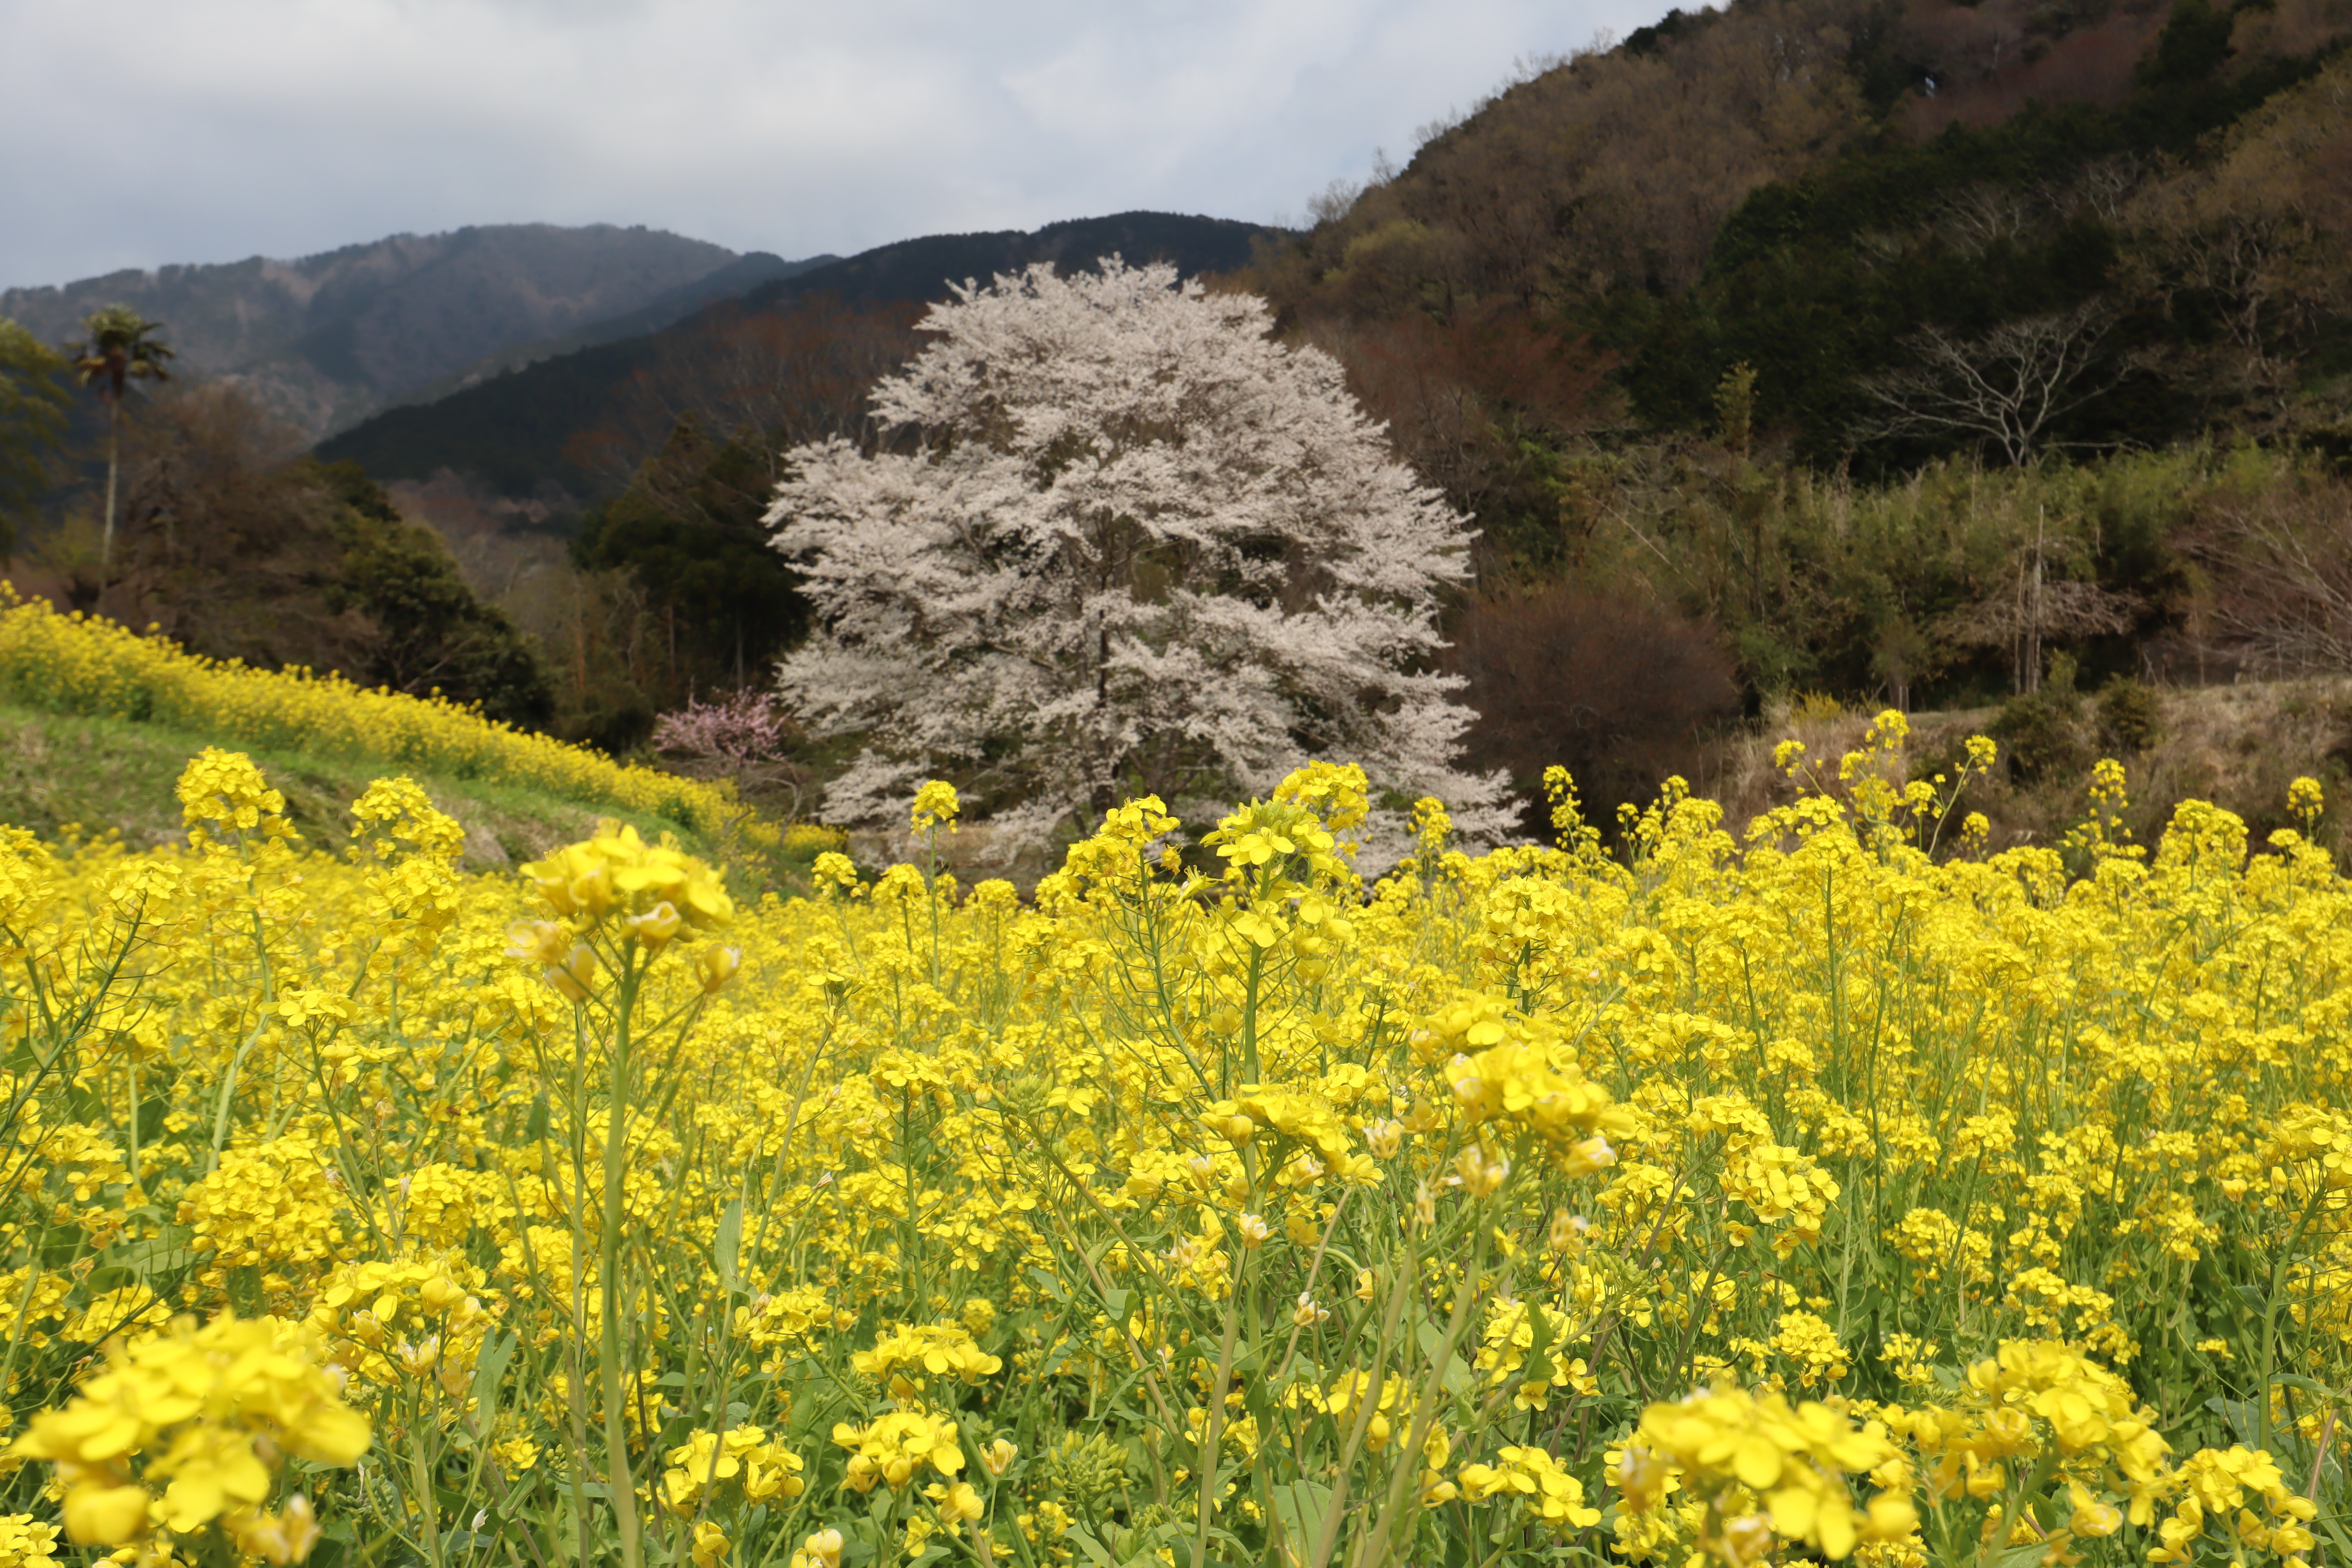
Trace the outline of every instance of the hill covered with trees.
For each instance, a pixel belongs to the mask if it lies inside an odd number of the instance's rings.
[[[1313,226],[1267,251],[1237,280],[1270,297],[1287,332],[1337,353],[1399,447],[1480,525],[1480,585],[1451,622],[1484,756],[1531,787],[1544,763],[1567,761],[1605,797],[1643,799],[1662,772],[1705,766],[1700,739],[1792,695],[1901,705],[1996,702],[2039,689],[2055,659],[2081,684],[2339,668],[2352,561],[2352,66],[2342,52],[2352,8],[2325,0],[2072,5],[1753,0],[1722,11],[1672,15],[1619,44],[1526,74],[1460,121],[1433,125],[1406,167],[1322,200]]]
[[[1037,230],[925,237],[886,246],[763,283],[663,329],[532,363],[425,405],[392,409],[322,443],[321,456],[354,461],[383,479],[422,479],[445,468],[477,479],[499,495],[525,497],[559,490],[576,497],[599,497],[613,490],[609,440],[601,458],[572,447],[576,436],[629,422],[632,388],[646,379],[675,380],[681,361],[702,358],[740,325],[756,337],[761,320],[807,310],[881,324],[907,315],[902,308],[945,298],[951,285],[1045,261],[1076,268],[1117,253],[1136,263],[1168,260],[1187,275],[1230,272],[1244,265],[1269,230],[1233,220],[1135,212],[1049,225]],[[627,447],[630,463],[651,456],[661,439],[659,431]]]
[[[445,378],[460,378],[485,358],[614,318],[653,312],[629,330],[646,331],[719,296],[709,287],[737,291],[791,270],[793,264],[639,226],[531,225],[473,226],[435,236],[401,235],[289,261],[257,257],[225,265],[169,265],[152,271],[127,270],[54,287],[16,287],[0,292],[0,310],[47,342],[76,337],[82,318],[103,306],[121,303],[166,324],[188,369],[209,377],[234,376],[274,415],[314,439]]]

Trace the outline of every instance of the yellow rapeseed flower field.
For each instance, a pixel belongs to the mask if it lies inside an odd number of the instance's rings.
[[[812,900],[738,901],[705,864],[616,826],[508,878],[456,869],[457,826],[397,777],[356,802],[352,855],[310,852],[243,756],[208,751],[182,780],[185,847],[56,855],[22,833],[0,838],[0,1273],[7,1403],[0,1564],[256,1563],[1168,1568],[1849,1562],[1886,1567],[2309,1562],[2347,1551],[2342,1409],[2352,1331],[2352,885],[2296,833],[2252,847],[2236,818],[2190,803],[2150,855],[2120,839],[2121,773],[2103,769],[2069,844],[1987,856],[1948,813],[1955,781],[1903,781],[1897,716],[1860,752],[1820,768],[1798,803],[1738,830],[1674,786],[1608,856],[1555,779],[1559,847],[1461,855],[1427,802],[1415,858],[1371,886],[1353,868],[1362,774],[1318,763],[1176,848],[1178,824],[1150,799],[1114,811],[1034,895],[901,865],[870,879],[829,853]],[[916,831],[952,830],[954,792],[926,786]]]
[[[339,676],[298,669],[272,671],[201,658],[159,637],[143,637],[103,617],[58,613],[45,600],[22,601],[10,584],[0,583],[0,694],[26,707],[60,713],[153,722],[253,747],[301,755],[366,760],[464,779],[483,778],[604,808],[658,816],[709,838],[740,826],[772,848],[774,828],[749,822],[731,788],[613,761],[596,752],[493,721],[456,701],[362,688]]]

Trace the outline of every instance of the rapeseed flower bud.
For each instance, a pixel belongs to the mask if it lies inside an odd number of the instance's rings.
[[[742,953],[740,947],[710,944],[697,951],[696,968],[698,984],[706,994],[714,994],[729,984],[740,968]]]
[[[635,942],[650,953],[658,953],[678,931],[684,922],[678,911],[664,900],[646,911],[624,917],[621,922],[627,939]]]
[[[542,973],[547,984],[568,1000],[575,1003],[586,1000],[593,986],[598,966],[594,952],[585,944],[574,944],[559,963],[549,964]]]
[[[571,941],[559,924],[545,921],[515,921],[507,928],[508,944],[504,952],[507,957],[551,966],[562,963],[570,950]]]

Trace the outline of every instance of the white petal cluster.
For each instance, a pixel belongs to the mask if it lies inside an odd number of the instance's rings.
[[[934,341],[874,395],[878,450],[835,440],[794,449],[767,521],[802,573],[820,629],[780,667],[783,696],[818,734],[863,734],[871,748],[832,788],[826,812],[841,822],[892,817],[914,777],[959,770],[1034,837],[1145,792],[1171,800],[1262,794],[1308,757],[1361,762],[1381,790],[1444,799],[1468,837],[1502,826],[1501,781],[1464,776],[1454,765],[1471,712],[1449,698],[1459,682],[1428,668],[1438,649],[1437,594],[1468,574],[1465,521],[1390,454],[1381,427],[1359,411],[1330,356],[1275,342],[1266,304],[1252,295],[1211,293],[1163,265],[1129,268],[1112,257],[1097,272],[1058,277],[1046,266],[961,289],[922,323]]]

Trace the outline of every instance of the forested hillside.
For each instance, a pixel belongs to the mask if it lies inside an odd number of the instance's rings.
[[[1481,589],[1456,612],[1454,660],[1484,715],[1476,747],[1530,787],[1546,762],[1567,761],[1607,799],[1643,798],[1663,772],[1706,767],[1705,741],[1770,702],[1973,703],[2033,693],[2060,664],[2064,686],[2341,668],[2352,560],[2347,381],[2352,381],[2352,66],[2341,53],[2352,10],[2338,0],[2068,5],[1763,0],[1664,21],[1514,83],[1458,123],[1434,126],[1407,167],[1366,188],[1334,190],[1310,228],[1265,254],[1239,281],[1271,297],[1290,333],[1336,353],[1403,451],[1481,526]]]
[[[640,227],[512,225],[471,227],[429,236],[400,235],[291,261],[256,258],[225,265],[169,265],[152,271],[124,271],[55,287],[18,287],[0,292],[0,317],[13,318],[46,342],[77,339],[84,317],[103,306],[122,303],[165,323],[186,370],[207,376],[234,376],[271,412],[311,438],[347,425],[438,378],[460,374],[486,355],[645,308],[739,261],[735,253],[717,245]]]
[[[2351,365],[2340,249],[2352,228],[2352,118],[2335,51],[2352,17],[2341,0],[2282,0],[2218,13],[2202,4],[2037,8],[1767,0],[1667,22],[1513,86],[1460,124],[1439,129],[1392,180],[1327,201],[1323,220],[1248,275],[1297,330],[1336,348],[1370,382],[1397,360],[1494,383],[1490,404],[1539,427],[1709,429],[1725,370],[1748,363],[1759,427],[1812,464],[1906,472],[1927,457],[1990,446],[1998,460],[2192,436],[2218,423],[2266,431],[2327,421],[2302,395]],[[2023,357],[2057,367],[2047,405],[1967,411],[1938,377]],[[1600,380],[1562,404],[1557,378],[1525,396],[1507,346],[1530,333],[1563,340],[1558,358]],[[1434,325],[1460,340],[1441,353],[1408,340]]]
[[[320,455],[356,462],[384,479],[422,479],[445,468],[478,479],[503,496],[527,497],[554,487],[583,498],[610,493],[609,458],[584,458],[570,446],[576,436],[629,417],[629,388],[646,375],[663,376],[682,356],[700,356],[713,335],[730,336],[730,322],[755,323],[806,306],[825,314],[895,321],[898,308],[944,297],[950,284],[1045,261],[1076,268],[1115,252],[1136,261],[1169,259],[1188,274],[1227,272],[1244,265],[1266,229],[1230,220],[1139,212],[1053,224],[1037,230],[926,237],[883,247],[764,283],[665,330],[584,349],[474,385],[429,405],[394,409],[327,441]],[[663,432],[629,447],[630,463],[651,455]]]

